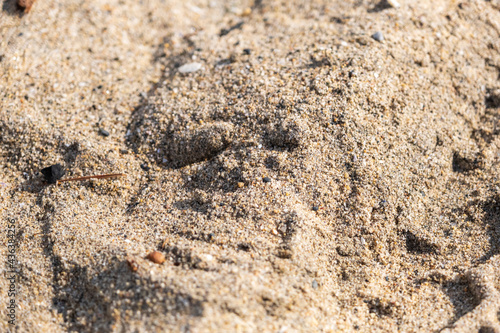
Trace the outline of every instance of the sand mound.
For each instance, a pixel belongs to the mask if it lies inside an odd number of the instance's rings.
[[[199,332],[244,331],[405,331],[500,332],[499,305],[500,198],[498,190],[500,83],[500,6],[495,2],[476,1],[464,3],[426,1],[394,8],[387,3],[325,1],[185,2],[89,2],[64,5],[39,0],[28,15],[22,15],[10,4],[4,3],[0,64],[6,74],[1,78],[0,155],[5,161],[1,174],[2,226],[10,216],[18,220],[19,297],[18,322],[21,331],[186,331]],[[124,172],[126,178],[45,186],[38,170],[53,163],[63,163],[69,176]],[[163,253],[168,260],[160,266],[145,259],[152,249]],[[371,37],[379,30],[385,38]]]

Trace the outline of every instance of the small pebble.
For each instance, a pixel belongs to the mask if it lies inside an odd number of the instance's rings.
[[[313,280],[312,283],[312,287],[313,289],[317,289],[318,288],[318,284],[316,280]]]
[[[195,72],[201,69],[202,68],[202,64],[197,62],[195,62],[191,63],[185,64],[178,68],[178,71],[181,73],[188,73]]]
[[[314,211],[318,211],[319,209],[319,207],[317,206],[313,206],[312,209]]]
[[[248,8],[245,8],[243,12],[242,11],[241,16],[248,16],[252,13],[252,9],[250,7],[246,7]]]
[[[264,183],[268,183],[271,182],[271,178],[267,177],[263,177],[263,181]]]
[[[120,149],[120,153],[123,154],[128,154],[128,150],[126,149]]]
[[[53,184],[57,183],[57,181],[63,177],[65,173],[65,171],[61,165],[57,164],[43,169],[41,171],[45,179],[49,184]]]
[[[99,130],[99,134],[105,137],[107,137],[111,134],[109,132],[101,128]]]
[[[153,251],[147,255],[147,259],[157,264],[163,264],[165,261],[166,260],[164,255],[160,252],[156,251]]]
[[[150,170],[150,166],[149,168],[148,164],[144,163],[139,166],[145,171],[149,171]]]
[[[239,188],[240,188],[244,187],[244,183],[242,182],[238,182],[238,184],[237,184]]]
[[[378,31],[371,36],[374,40],[375,40],[380,42],[384,40],[384,38],[383,34],[379,31]]]
[[[244,50],[243,48],[243,53],[246,55],[250,55],[251,53],[251,49],[247,48],[245,48]]]

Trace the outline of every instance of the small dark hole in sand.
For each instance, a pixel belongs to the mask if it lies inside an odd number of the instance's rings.
[[[480,167],[479,163],[477,159],[472,160],[468,158],[464,157],[459,153],[455,152],[453,156],[452,165],[452,167],[454,172],[459,172],[461,173],[471,171],[479,168]]]
[[[428,241],[424,239],[418,237],[412,233],[408,231],[406,232],[405,233],[406,243],[406,247],[408,251],[409,252],[419,254],[433,253],[437,253],[437,249],[436,245],[432,244]]]

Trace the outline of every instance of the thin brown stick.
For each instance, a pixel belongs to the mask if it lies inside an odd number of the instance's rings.
[[[110,178],[123,176],[127,175],[122,173],[118,173],[116,174],[112,174],[98,175],[86,176],[73,178],[69,178],[56,181],[59,182],[76,181],[80,181],[90,179],[97,179]]]

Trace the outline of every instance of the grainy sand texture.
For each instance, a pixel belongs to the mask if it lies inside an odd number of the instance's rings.
[[[247,0],[143,0],[36,0],[28,13],[13,0],[0,0],[0,292],[0,332],[500,332],[500,1],[453,1]],[[126,176],[47,184],[39,170],[60,163],[68,178],[123,172]],[[15,299],[15,325],[9,324],[8,305]],[[9,296],[11,269],[15,267],[15,297]],[[9,261],[9,242],[15,240],[15,261]]]

